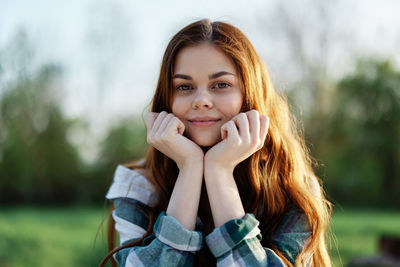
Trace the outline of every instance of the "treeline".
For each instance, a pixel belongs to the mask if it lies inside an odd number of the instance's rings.
[[[53,64],[45,65],[30,71],[23,71],[10,80],[3,79],[5,74],[3,65],[0,60],[0,88],[0,203],[5,204],[25,203],[30,204],[103,203],[104,195],[112,180],[112,175],[117,164],[137,159],[144,155],[146,149],[144,121],[137,117],[123,119],[109,130],[99,145],[100,149],[96,160],[89,164],[82,160],[78,149],[70,139],[71,132],[86,124],[84,120],[67,118],[60,107],[60,99],[59,90],[62,86],[62,67]],[[322,115],[313,113],[304,114],[305,135],[313,155],[319,164],[316,168],[317,173],[322,180],[330,199],[337,205],[400,207],[400,73],[388,60],[360,60],[355,71],[335,83],[331,92],[326,112]]]
[[[394,68],[390,61],[384,60],[360,60],[354,73],[349,74],[336,83],[328,115],[321,121],[313,121],[309,124],[319,124],[323,126],[318,141],[313,144],[314,155],[323,165],[317,170],[325,183],[327,191],[334,203],[360,206],[400,207],[400,72]]]
[[[68,136],[72,132],[86,123],[78,119],[73,120],[66,118],[60,108],[59,93],[62,72],[61,68],[54,65],[46,65],[28,75],[20,75],[17,80],[8,83],[0,99],[1,124],[0,141],[0,203],[45,203],[50,204],[80,202],[97,202],[104,198],[104,194],[111,181],[113,169],[117,163],[136,159],[143,155],[146,147],[144,138],[145,130],[141,123],[134,118],[120,122],[120,124],[112,128],[101,142],[98,160],[92,164],[85,164],[81,157],[77,148]]]

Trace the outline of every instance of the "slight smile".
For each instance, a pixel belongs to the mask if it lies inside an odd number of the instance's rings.
[[[207,127],[215,124],[219,121],[221,120],[221,119],[205,117],[201,117],[197,118],[189,119],[188,121],[195,126],[202,127]]]

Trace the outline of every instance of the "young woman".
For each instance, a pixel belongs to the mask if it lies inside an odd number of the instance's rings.
[[[330,208],[312,168],[312,163],[303,139],[299,135],[285,98],[274,90],[267,72],[259,57],[248,39],[235,27],[227,23],[202,20],[189,25],[177,33],[169,43],[163,58],[158,82],[147,124],[148,153],[143,161],[117,168],[113,182],[106,197],[114,202],[109,233],[109,253],[101,265],[113,256],[121,266],[235,266],[331,266],[325,242],[325,236],[329,222]],[[114,248],[115,230],[119,232],[121,246]]]

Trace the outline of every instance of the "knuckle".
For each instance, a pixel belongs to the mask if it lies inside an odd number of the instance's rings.
[[[250,110],[249,117],[249,118],[253,119],[255,122],[259,122],[260,120],[260,115],[258,111],[256,110],[252,110],[251,112]]]
[[[244,113],[239,113],[238,116],[239,118],[243,119],[247,117],[248,116]]]
[[[154,143],[154,138],[151,136],[147,136],[147,143],[151,144]]]
[[[261,119],[265,125],[266,124],[268,123],[268,117],[267,116],[262,114],[263,115],[260,115]]]
[[[163,141],[168,139],[168,136],[166,132],[163,132],[160,136],[160,140],[164,140]]]
[[[243,142],[239,139],[241,138],[234,138],[232,141],[235,146],[241,146]]]
[[[160,139],[164,142],[166,143],[171,140],[172,137],[170,131],[167,130],[165,131],[160,135]]]
[[[253,109],[249,111],[249,114],[255,116],[259,115],[259,112],[257,110]]]
[[[162,135],[160,134],[156,134],[153,138],[153,142],[155,143],[159,143],[162,139]]]

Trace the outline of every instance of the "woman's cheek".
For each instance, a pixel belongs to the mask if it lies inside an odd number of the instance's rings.
[[[180,119],[182,119],[182,117],[185,113],[185,102],[183,98],[181,97],[175,97],[175,98],[172,105],[172,113]]]

